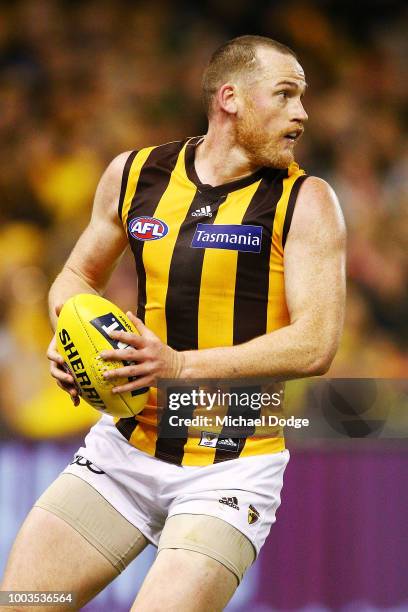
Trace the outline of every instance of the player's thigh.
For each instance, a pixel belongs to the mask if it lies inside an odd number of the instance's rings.
[[[2,590],[18,591],[22,590],[45,591],[71,591],[75,594],[78,606],[87,601],[119,574],[112,564],[81,535],[62,519],[41,508],[34,507],[27,517],[15,541],[9,557],[1,587]],[[48,609],[59,610],[56,606]]]
[[[81,606],[102,589],[122,571],[147,545],[147,540],[136,527],[132,525],[88,483],[77,477],[70,474],[62,474],[39,499],[25,521],[14,543],[6,568],[2,589],[7,590],[60,590],[73,591],[77,598],[77,605]]]
[[[222,611],[225,607],[237,588],[238,582],[235,575],[218,561],[201,553],[193,551],[180,549],[162,549],[159,553],[146,578],[133,605],[131,610],[137,612],[200,612],[215,612]]]
[[[246,571],[255,559],[255,550],[253,544],[243,533],[227,522],[217,517],[206,515],[179,514],[170,516],[167,520],[159,542],[159,554],[147,577],[135,602],[134,610],[162,610],[193,611],[223,610]]]

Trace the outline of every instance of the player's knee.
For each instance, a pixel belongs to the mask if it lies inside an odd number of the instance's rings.
[[[132,607],[133,612],[150,612],[162,610],[169,612],[188,612],[192,610],[196,612],[208,612],[208,610],[215,612],[223,610],[238,586],[237,578],[232,572],[219,562],[204,554],[188,550],[178,549],[162,549],[159,553]],[[176,566],[178,574],[173,573]],[[158,584],[162,585],[160,589],[156,588]]]

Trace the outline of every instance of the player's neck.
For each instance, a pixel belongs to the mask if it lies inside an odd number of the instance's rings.
[[[253,166],[241,148],[237,146],[232,135],[226,130],[220,130],[210,126],[208,131],[203,140],[196,148],[195,157],[195,170],[202,183],[216,186],[243,178],[255,172],[258,168]]]

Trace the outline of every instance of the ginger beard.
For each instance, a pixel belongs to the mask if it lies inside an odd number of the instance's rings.
[[[240,116],[236,116],[235,129],[235,136],[237,144],[244,150],[251,163],[254,167],[270,167],[280,169],[286,169],[294,160],[294,144],[285,140],[285,132],[277,132],[272,136],[265,128],[265,123],[261,120],[252,100],[249,96],[245,96],[245,112]]]

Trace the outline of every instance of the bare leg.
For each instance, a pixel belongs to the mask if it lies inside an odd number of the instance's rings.
[[[28,515],[14,543],[6,568],[1,590],[70,591],[75,592],[77,609],[84,605],[117,576],[118,572],[108,560],[91,544],[66,522],[44,509],[35,506]],[[46,610],[68,610],[67,606],[62,607],[58,606],[47,606]],[[25,609],[44,611],[44,607],[33,606]]]
[[[215,612],[223,610],[237,588],[237,578],[231,571],[217,561],[201,553],[180,549],[165,549],[160,551],[145,580],[131,610],[135,612],[189,612]]]

